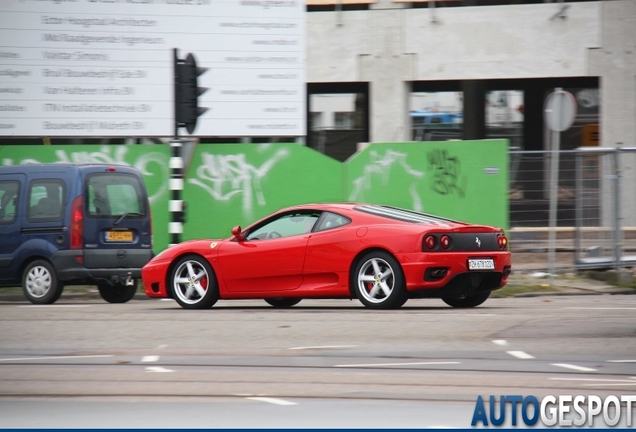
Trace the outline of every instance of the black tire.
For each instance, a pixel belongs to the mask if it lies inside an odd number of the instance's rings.
[[[22,276],[22,286],[25,297],[33,304],[53,304],[59,299],[63,291],[64,286],[58,278],[54,268],[47,260],[36,260],[29,264],[25,269]]]
[[[354,292],[357,297],[366,307],[376,309],[391,309],[401,307],[408,299],[408,294],[406,290],[405,279],[399,262],[391,255],[382,251],[372,251],[363,256],[354,267],[351,276],[351,282]]]
[[[446,304],[455,308],[470,308],[478,306],[485,302],[489,297],[491,292],[489,291],[471,297],[455,298],[442,297],[442,299]]]
[[[186,309],[206,309],[211,307],[219,300],[218,286],[217,279],[213,270],[207,260],[200,256],[196,255],[188,255],[179,259],[175,264],[168,280],[168,286],[171,291],[172,298],[181,306]]]
[[[131,300],[134,296],[138,287],[138,281],[136,278],[131,286],[120,283],[113,284],[109,282],[100,282],[97,284],[98,290],[102,299],[109,303],[125,303]]]
[[[290,308],[294,306],[299,303],[303,299],[295,298],[266,298],[265,301],[269,304],[275,308]]]

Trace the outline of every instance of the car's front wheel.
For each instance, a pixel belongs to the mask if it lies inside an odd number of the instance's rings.
[[[209,263],[202,257],[195,255],[189,255],[178,259],[170,276],[169,283],[173,298],[184,308],[189,309],[204,309],[212,307],[219,299],[217,279],[213,270]]]
[[[134,296],[137,290],[137,280],[135,279],[132,285],[125,286],[127,285],[120,283],[99,282],[97,285],[100,295],[106,302],[113,303],[125,303],[131,300]]]
[[[458,298],[442,297],[443,301],[450,306],[457,308],[469,308],[478,306],[485,302],[489,297],[491,292],[489,291],[474,296]]]
[[[299,303],[303,299],[293,298],[268,298],[264,299],[267,303],[275,308],[289,308],[294,306]]]
[[[382,251],[374,251],[365,255],[359,260],[352,273],[352,282],[355,293],[358,299],[366,306],[370,308],[383,309],[399,308],[407,301],[408,297],[405,284],[405,279],[400,264],[394,257],[387,253]]]
[[[59,299],[62,293],[64,286],[58,279],[56,272],[52,265],[48,261],[42,260],[36,260],[28,265],[23,272],[22,281],[22,287],[26,298],[33,304],[53,304]]]

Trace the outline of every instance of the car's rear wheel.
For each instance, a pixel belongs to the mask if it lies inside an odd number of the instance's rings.
[[[370,308],[381,309],[399,308],[407,301],[408,297],[405,285],[405,281],[401,267],[397,260],[388,253],[381,251],[373,251],[363,256],[354,268],[352,275],[352,283],[358,299],[366,306]]]
[[[442,297],[443,301],[450,306],[457,308],[469,308],[478,306],[485,302],[489,297],[491,292],[489,291],[476,295],[476,296],[457,298]]]
[[[28,265],[23,272],[22,281],[22,287],[26,298],[33,304],[53,304],[59,299],[62,293],[64,286],[58,278],[55,270],[49,262],[44,260],[36,260]]]
[[[100,295],[106,302],[113,303],[125,303],[131,300],[134,296],[137,290],[138,282],[136,278],[132,285],[126,286],[125,284],[119,283],[114,284],[107,282],[99,282],[97,285]]]
[[[294,306],[299,303],[303,299],[293,298],[266,298],[265,301],[269,304],[275,308],[289,308]]]
[[[184,308],[189,309],[204,309],[209,308],[215,304],[219,299],[218,290],[218,283],[214,272],[207,260],[199,256],[193,255],[188,255],[178,260],[175,265],[170,277],[169,283],[173,298]]]

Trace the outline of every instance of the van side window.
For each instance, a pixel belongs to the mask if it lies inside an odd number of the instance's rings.
[[[103,217],[107,217],[120,216],[124,214],[128,214],[133,217],[145,215],[146,211],[145,206],[145,200],[139,180],[133,176],[114,173],[106,174],[94,174],[88,177],[87,184],[87,206],[88,214],[92,216]]]
[[[9,224],[15,222],[16,218],[16,212],[19,187],[19,181],[0,181],[0,224]]]
[[[56,179],[39,179],[31,182],[29,189],[27,219],[30,222],[49,222],[61,220],[63,216],[65,189],[65,185],[63,181]]]

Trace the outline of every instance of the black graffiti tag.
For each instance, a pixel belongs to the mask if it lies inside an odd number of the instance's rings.
[[[464,198],[465,194],[465,188],[460,185],[460,180],[465,187],[466,181],[466,176],[461,177],[461,161],[456,157],[451,157],[447,150],[437,149],[427,153],[428,163],[432,173],[430,187],[437,193],[443,195],[448,195],[456,192],[459,197]]]

